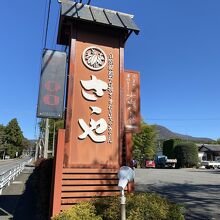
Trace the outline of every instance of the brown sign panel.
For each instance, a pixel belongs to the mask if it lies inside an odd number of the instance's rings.
[[[66,56],[66,53],[62,52],[49,50],[45,50],[43,55],[42,68],[40,82],[39,96],[38,99],[37,117],[44,118],[62,118],[63,112],[64,91],[65,81]]]
[[[120,130],[119,121],[119,115],[120,103],[119,99],[120,57],[120,52],[118,39],[113,36],[107,35],[103,36],[96,33],[89,33],[82,30],[78,30],[77,35],[77,40],[72,39],[70,63],[70,76],[68,98],[66,126],[66,143],[65,147],[66,151],[64,161],[65,166],[70,167],[119,167]]]
[[[140,76],[139,72],[133,71],[126,71],[123,73],[124,93],[124,117],[125,131],[127,132],[138,133],[140,130]]]

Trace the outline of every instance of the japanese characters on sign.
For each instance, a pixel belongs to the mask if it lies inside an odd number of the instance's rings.
[[[82,117],[78,119],[78,123],[82,130],[82,133],[77,137],[81,140],[85,140],[89,136],[93,142],[100,143],[105,142],[112,143],[112,127],[113,119],[112,115],[113,93],[113,55],[110,53],[108,63],[108,83],[102,80],[97,78],[95,75],[91,74],[91,79],[85,80],[80,80],[81,88],[81,94],[85,100],[91,102],[91,105],[87,111],[91,111],[91,115],[95,114],[100,116],[100,120],[94,120],[91,116],[89,126]],[[84,65],[89,68],[96,71],[102,69],[106,64],[106,56],[103,50],[99,48],[95,47],[89,47],[84,50],[82,58]],[[102,108],[93,104],[98,100],[96,99],[101,99],[104,94],[108,90],[109,99],[108,104],[108,112],[109,110],[108,118],[108,124],[106,121],[101,115],[102,111]],[[108,129],[108,138],[103,134]]]
[[[112,133],[113,117],[112,109],[113,107],[113,79],[114,75],[113,68],[114,70],[113,59],[113,54],[111,54],[109,55],[108,66],[108,91],[109,95],[108,108],[108,143],[112,143]]]
[[[125,130],[128,132],[139,132],[140,122],[140,81],[139,74],[140,73],[131,71],[127,72],[127,70],[124,74],[125,92],[124,102],[125,112],[125,121],[124,119],[125,125]]]

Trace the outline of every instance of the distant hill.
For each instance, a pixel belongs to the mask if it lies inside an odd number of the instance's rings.
[[[29,139],[29,140],[31,144],[31,146],[35,146],[35,144],[37,140],[31,139]]]
[[[157,132],[158,136],[158,140],[161,140],[174,138],[178,138],[186,140],[189,140],[194,142],[203,143],[207,143],[214,142],[214,140],[209,138],[201,137],[194,137],[187,135],[185,135],[173,132],[167,128],[163,126],[159,125],[155,125],[156,127]]]

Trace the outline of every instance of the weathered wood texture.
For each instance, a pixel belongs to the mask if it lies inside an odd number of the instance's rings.
[[[120,195],[120,192],[117,185],[118,184],[117,169],[91,169],[68,168],[64,169],[63,168],[62,182],[61,205],[61,211],[70,207],[70,206],[82,201],[88,201],[92,199],[107,196]]]
[[[88,24],[70,21],[71,31],[68,36],[70,45],[69,68],[67,88],[65,130],[58,143],[57,147],[55,172],[59,172],[55,176],[54,183],[52,216],[58,213],[62,210],[66,209],[77,203],[105,196],[110,196],[119,195],[118,180],[117,173],[121,166],[126,164],[126,162],[131,160],[130,145],[126,147],[128,139],[123,142],[124,132],[124,86],[122,73],[124,73],[124,43],[126,32],[122,30],[114,30],[103,28]],[[113,123],[108,130],[104,133],[109,141],[99,143],[88,137],[84,138],[78,138],[82,135],[83,131],[79,124],[79,119],[83,119],[88,125],[92,117],[96,122],[102,117],[107,123],[110,117]],[[113,85],[113,88],[110,100],[110,92],[106,91],[102,97],[98,97],[95,102],[87,101],[82,95],[82,87],[81,82],[90,80],[92,75],[96,76],[100,80]],[[98,47],[106,53],[107,63],[101,70],[93,72],[82,63],[82,56],[86,48],[92,47]],[[101,115],[91,114],[90,109],[92,104],[102,109]],[[129,184],[127,191],[131,191],[133,184]],[[114,104],[109,106],[109,102]],[[112,128],[112,133],[108,133]],[[126,159],[126,154],[130,157]]]
[[[59,213],[61,209],[61,199],[60,201],[61,195],[62,181],[63,163],[62,163],[64,155],[64,147],[65,131],[64,129],[60,129],[58,133],[58,137],[57,146],[55,154],[55,158],[53,172],[53,179],[52,181],[53,183],[51,191],[51,209],[50,211],[52,216],[53,216]]]

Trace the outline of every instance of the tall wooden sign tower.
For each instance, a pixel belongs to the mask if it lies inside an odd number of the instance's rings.
[[[133,16],[127,14],[81,4],[70,1],[61,2],[61,11],[58,40],[60,44],[66,45],[70,47],[69,67],[67,91],[65,129],[59,130],[57,148],[55,158],[52,203],[52,215],[54,215],[78,202],[89,200],[94,197],[101,196],[108,196],[119,194],[117,175],[120,166],[130,163],[131,157],[131,137],[130,133],[138,131],[139,127],[139,75],[137,72],[124,70],[124,45],[128,37],[134,31],[137,35],[139,31],[133,20]]]

